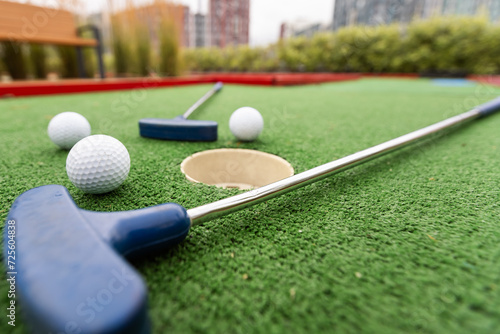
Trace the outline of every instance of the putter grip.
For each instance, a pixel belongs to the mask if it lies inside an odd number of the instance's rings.
[[[492,114],[500,109],[500,97],[485,103],[477,107],[477,108],[480,112],[481,117],[484,117],[489,115]]]
[[[116,212],[95,212],[82,210],[82,214],[88,223],[99,233],[101,237],[119,253],[127,257],[141,257],[149,255],[153,253],[159,253],[176,245],[184,240],[189,231],[191,223],[186,211],[182,206],[174,203],[167,203],[159,205],[136,210]]]

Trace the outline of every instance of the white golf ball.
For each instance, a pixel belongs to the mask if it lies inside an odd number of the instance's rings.
[[[235,137],[239,140],[244,141],[253,141],[258,137],[262,130],[264,125],[264,121],[259,111],[253,108],[249,107],[242,107],[233,112],[230,118],[229,122],[229,126],[230,130]]]
[[[52,118],[48,126],[48,134],[51,140],[58,146],[64,149],[70,149],[80,140],[90,135],[91,131],[91,126],[85,117],[75,112],[63,112]]]
[[[93,135],[80,140],[69,152],[66,162],[66,166],[67,174],[71,182],[78,188],[87,193],[98,194],[109,192],[115,189],[123,183],[127,177],[130,169],[130,156],[125,146],[118,140],[112,137],[105,135]]]

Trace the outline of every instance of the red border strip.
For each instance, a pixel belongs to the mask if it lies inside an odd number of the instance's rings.
[[[470,75],[472,76],[468,76],[467,79],[476,81],[484,84],[488,84],[498,86],[500,86],[500,76],[486,75]]]
[[[118,79],[98,81],[94,80],[73,80],[53,82],[39,81],[41,82],[17,82],[4,84],[0,84],[0,97],[11,97],[64,94],[73,93],[95,92],[150,88],[207,83],[214,82],[209,78],[202,78],[195,77],[191,78],[159,79],[152,78],[136,79]]]
[[[306,74],[296,74],[282,73],[280,74],[276,74],[274,78],[274,85],[281,86],[295,85],[314,84],[329,82],[356,80],[362,77],[360,74],[352,74],[330,73]]]
[[[46,95],[109,91],[152,88],[198,84],[203,83],[213,83],[219,81],[231,84],[259,85],[270,86],[276,85],[281,86],[311,84],[351,80],[355,80],[361,78],[361,74],[306,73],[308,74],[286,73],[250,73],[246,74],[222,73],[214,73],[210,74],[171,78],[112,79],[98,80],[89,79],[79,80],[43,81],[23,81],[0,84],[0,97],[13,97]]]

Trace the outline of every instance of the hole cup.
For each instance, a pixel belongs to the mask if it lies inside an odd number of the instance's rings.
[[[278,156],[271,154],[254,150],[242,149],[215,149],[196,153],[186,158],[181,164],[181,171],[185,174],[186,178],[192,182],[218,186],[224,188],[252,189],[260,187],[283,179],[293,175],[294,171],[293,167],[285,160]]]

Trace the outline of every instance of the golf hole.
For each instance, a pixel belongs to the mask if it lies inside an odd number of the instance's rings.
[[[186,158],[181,164],[181,171],[185,174],[186,178],[192,182],[218,186],[224,188],[252,189],[260,187],[283,179],[291,176],[295,173],[293,167],[284,159],[275,155],[254,150],[242,149],[217,149],[200,152],[192,155]]]

